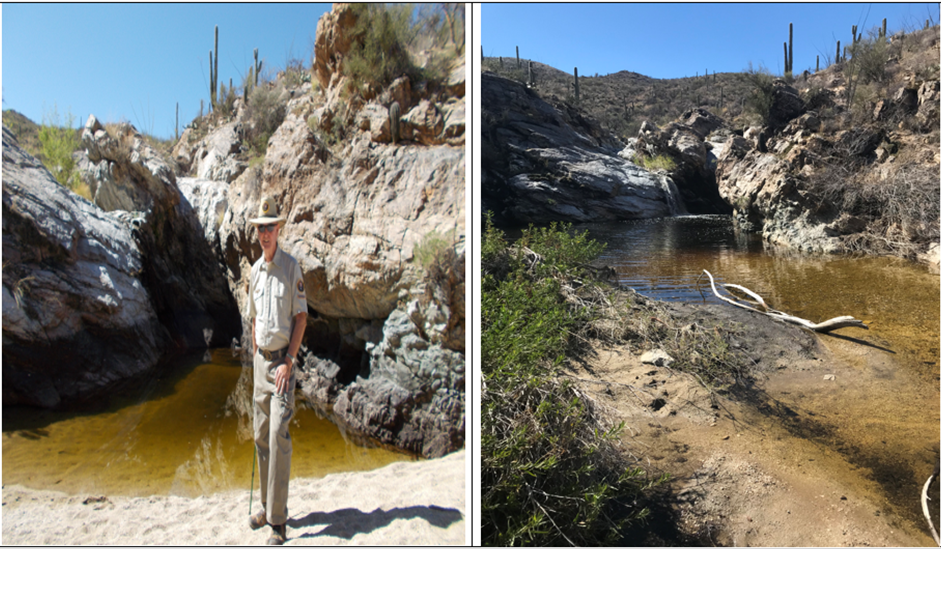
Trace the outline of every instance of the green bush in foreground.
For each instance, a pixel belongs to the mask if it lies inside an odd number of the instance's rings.
[[[557,369],[593,316],[591,307],[571,301],[572,282],[585,280],[584,265],[598,256],[604,246],[581,235],[571,236],[565,226],[525,230],[521,239],[510,246],[488,219],[482,250],[482,327],[481,350],[484,387],[482,398],[482,540],[485,545],[598,545],[620,543],[629,529],[641,522],[648,513],[642,502],[645,491],[658,482],[649,481],[642,470],[630,467],[616,445],[620,427],[611,425],[598,405],[571,383],[559,379]]]

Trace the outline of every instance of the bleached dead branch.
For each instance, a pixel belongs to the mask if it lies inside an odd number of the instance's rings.
[[[869,329],[863,322],[851,316],[842,316],[833,318],[818,324],[771,308],[766,303],[761,296],[742,286],[731,284],[718,284],[725,289],[733,288],[754,299],[744,301],[756,306],[751,306],[727,296],[720,294],[716,287],[714,279],[710,272],[704,269],[703,272],[708,276],[712,290],[716,297],[728,303],[741,308],[766,315],[777,320],[798,325],[817,332],[826,332],[845,327],[859,327],[865,329]]]
[[[930,487],[939,474],[937,466],[936,468],[923,487],[921,495],[921,503],[924,515],[928,523],[935,542],[941,546],[941,540],[937,531],[936,531],[928,509],[928,491]]]

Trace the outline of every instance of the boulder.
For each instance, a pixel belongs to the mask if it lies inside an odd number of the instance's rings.
[[[640,359],[643,364],[649,364],[660,367],[669,367],[675,360],[664,351],[660,349],[655,349],[643,353]]]
[[[329,88],[334,79],[340,75],[343,58],[347,55],[354,41],[352,37],[352,29],[357,19],[354,7],[350,4],[336,3],[330,12],[323,15],[318,22],[315,37],[313,72],[322,88]]]
[[[768,242],[809,252],[835,252],[839,246],[826,222],[822,221],[812,208],[816,203],[803,192],[802,175],[794,170],[800,167],[772,153],[761,152],[756,149],[748,151],[743,157],[737,157],[733,151],[726,152],[717,164],[716,174],[719,192],[733,207],[733,217],[738,227],[745,231],[759,231]]]
[[[131,223],[142,217],[121,211],[106,212],[66,189],[36,159],[23,151],[10,131],[3,126],[3,402],[32,404],[49,408],[96,393],[121,380],[141,373],[155,365],[169,341],[140,275],[146,263],[131,230]]]
[[[150,211],[158,199],[176,195],[175,177],[172,168],[143,139],[132,126],[126,123],[119,123],[113,127],[114,137],[103,127],[94,115],[90,115],[81,136],[83,147],[87,154],[88,162],[81,163],[88,169],[83,175],[93,195],[93,202],[103,210]]]
[[[230,183],[242,173],[248,167],[247,160],[241,158],[241,151],[243,135],[243,125],[236,120],[223,125],[209,134],[203,142],[192,166],[197,178]]]
[[[726,127],[725,123],[722,119],[706,110],[700,108],[697,108],[686,111],[681,117],[681,122],[695,133],[700,139],[704,139],[718,129]]]
[[[357,135],[341,156],[334,155],[310,130],[302,117],[290,114],[271,138],[262,176],[264,192],[278,202],[287,219],[281,239],[283,246],[298,260],[303,270],[310,308],[332,318],[374,319],[387,317],[398,302],[399,295],[408,288],[408,271],[416,249],[432,232],[457,241],[464,233],[464,148],[441,145],[429,147],[416,145],[396,146],[372,143],[370,134]],[[261,255],[255,232],[248,222],[257,210],[257,197],[233,198],[230,193],[229,211],[220,228],[221,244],[229,269],[238,270],[236,262],[247,253],[251,263]]]
[[[912,88],[902,87],[893,96],[892,101],[895,107],[903,114],[907,115],[915,113],[918,107],[918,90]]]
[[[792,120],[806,111],[806,106],[796,89],[777,79],[772,87],[768,120],[769,127],[775,131],[780,130]]]
[[[406,310],[394,310],[386,320],[379,343],[367,345],[370,358],[370,375],[368,379],[359,378],[340,395],[333,408],[334,414],[352,426],[380,440],[422,455],[427,458],[435,458],[463,447],[465,435],[464,403],[465,367],[463,353],[450,350],[432,342],[427,333],[414,318],[420,311],[416,302]]]
[[[402,116],[402,139],[413,140],[423,145],[434,145],[443,142],[441,137],[444,131],[444,116],[435,104],[424,98],[420,103],[407,113]]]
[[[939,98],[941,98],[941,94],[939,94],[939,80],[936,79],[923,82],[918,89],[918,106],[916,115],[923,129],[928,130],[936,126],[939,119]]]
[[[646,121],[642,123],[635,148],[642,148],[644,154],[669,156],[676,162],[669,175],[678,191],[678,198],[685,210],[694,214],[728,214],[731,208],[721,199],[715,184],[715,168],[717,160],[717,153],[721,153],[728,137],[727,126],[723,120],[703,109],[698,108],[685,112],[677,121],[669,123],[662,129]]]
[[[228,207],[228,197],[229,184],[225,182],[194,178],[182,177],[177,180],[181,195],[181,200],[189,204],[198,220],[203,237],[212,249],[216,250],[220,247],[219,232]]]

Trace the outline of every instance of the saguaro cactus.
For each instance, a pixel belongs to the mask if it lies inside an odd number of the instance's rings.
[[[259,75],[262,65],[263,61],[258,61],[258,50],[256,47],[254,50],[254,86],[257,87],[259,82]]]
[[[838,63],[840,62],[840,42],[841,41],[837,40],[836,47],[836,55],[835,62]]]
[[[790,71],[790,66],[788,60],[788,45],[785,41],[783,45],[784,53],[784,71],[785,77]]]
[[[518,46],[516,46],[516,57],[517,69],[521,68],[520,67],[520,63],[519,52]]]
[[[791,22],[787,39],[787,73],[794,73],[794,24]]]
[[[578,71],[576,66],[574,69],[574,83],[575,99],[577,105],[579,102],[579,90]]]
[[[887,37],[887,19],[884,18],[882,21],[882,27],[880,31],[880,37],[885,38]]]
[[[214,45],[214,53],[210,51],[210,92],[211,108],[214,109],[217,99],[218,87],[218,40],[219,30],[218,25],[215,26]]]
[[[389,126],[393,144],[397,144],[399,140],[400,114],[400,104],[395,100],[389,107]]]
[[[213,53],[211,50],[209,53],[210,77],[210,110],[215,103],[216,95],[216,91],[215,72],[213,66]]]
[[[534,88],[535,82],[535,78],[533,66],[531,59],[528,65],[528,70],[529,86]]]

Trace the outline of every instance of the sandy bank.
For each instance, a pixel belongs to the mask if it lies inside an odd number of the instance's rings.
[[[320,479],[296,479],[291,481],[286,545],[461,545],[465,543],[465,450],[459,451],[440,459],[414,462],[398,462],[373,471],[333,474]],[[34,545],[264,545],[271,529],[252,530],[248,527],[249,501],[247,490],[190,498],[173,496],[121,497],[68,496],[58,492],[32,490],[16,486],[3,486],[2,543]],[[260,506],[256,489],[253,510]]]

